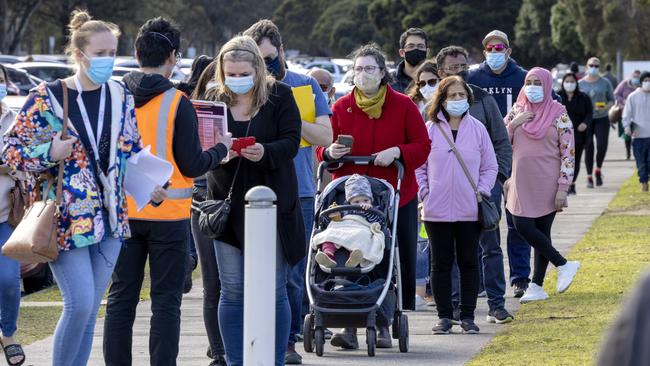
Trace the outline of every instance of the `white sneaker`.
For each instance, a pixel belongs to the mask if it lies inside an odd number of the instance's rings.
[[[416,311],[426,310],[427,304],[425,300],[423,298],[416,294],[415,297],[415,307]]]
[[[520,299],[520,303],[526,303],[536,301],[545,300],[549,298],[549,296],[542,287],[536,284],[531,282],[528,288]]]
[[[568,261],[565,265],[557,267],[558,278],[557,283],[557,289],[558,293],[562,293],[566,291],[572,283],[575,276],[581,264],[577,261]]]

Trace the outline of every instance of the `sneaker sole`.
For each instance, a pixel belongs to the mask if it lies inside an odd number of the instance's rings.
[[[515,298],[519,298],[523,297],[523,296],[525,292],[521,292],[523,293],[515,293],[513,297]]]
[[[498,324],[504,324],[512,322],[515,319],[511,316],[504,318],[506,319],[500,320],[495,317],[489,315],[486,317],[486,321],[489,323]]]
[[[324,253],[322,252],[318,252],[315,256],[315,261],[320,265],[327,268],[332,268],[336,267],[337,263],[330,258]]]
[[[443,331],[437,331],[433,330],[432,333],[435,335],[447,335],[451,333],[451,330]]]
[[[559,294],[566,292],[570,287],[573,282],[575,281],[575,277],[577,274],[580,268],[580,264],[579,263],[573,276],[571,283],[565,288],[561,290],[559,289],[557,289]]]
[[[537,299],[531,299],[521,300],[520,298],[520,303],[522,304],[535,302],[540,301],[548,300],[548,296],[547,298]]]
[[[474,330],[463,330],[463,334],[478,334],[479,332],[480,331]]]
[[[342,340],[343,339],[337,338],[332,338],[330,344],[335,347],[339,347],[344,349],[353,350],[358,349],[358,344],[351,344]]]

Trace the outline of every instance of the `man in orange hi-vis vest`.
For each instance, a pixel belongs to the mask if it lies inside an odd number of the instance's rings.
[[[167,198],[157,207],[146,207],[138,212],[134,200],[129,199],[128,210],[132,234],[123,247],[116,265],[109,293],[105,321],[103,350],[106,365],[131,365],[133,325],[147,258],[150,266],[152,311],[149,347],[151,365],[164,366],[176,365],[180,330],[180,310],[188,253],[190,209],[193,179],[217,168],[227,155],[231,144],[230,135],[223,137],[221,142],[203,152],[199,142],[196,114],[190,101],[168,81],[180,55],[180,32],[177,27],[163,17],[148,20],[140,29],[135,43],[136,56],[141,69],[125,76],[124,81],[135,98],[137,124],[144,146],[151,146],[151,153],[171,163],[174,169],[167,190]]]

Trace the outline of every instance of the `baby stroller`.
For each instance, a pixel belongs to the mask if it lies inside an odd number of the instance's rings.
[[[307,258],[305,280],[310,306],[310,313],[304,318],[303,330],[305,351],[310,353],[315,351],[317,356],[323,356],[325,340],[324,328],[345,327],[366,328],[367,356],[375,357],[377,326],[392,326],[392,337],[399,340],[399,351],[408,353],[409,343],[408,315],[402,313],[402,306],[399,249],[396,244],[396,233],[401,181],[403,177],[403,165],[397,161],[392,164],[396,167],[398,180],[396,193],[390,184],[384,180],[367,177],[370,182],[373,195],[373,208],[367,211],[345,203],[345,183],[349,176],[341,177],[333,181],[322,190],[322,174],[327,167],[343,163],[361,165],[367,165],[373,163],[374,157],[356,157],[350,156],[338,160],[320,163],[318,170],[318,188],[315,205],[315,218],[311,237],[325,229],[334,216],[352,214],[364,215],[369,214],[379,219],[385,238],[385,249],[381,263],[367,267],[348,268],[344,266],[346,260],[344,251],[339,250],[336,255],[337,266],[333,268],[323,268],[315,262],[316,249],[310,249]],[[337,206],[329,208],[335,202]]]

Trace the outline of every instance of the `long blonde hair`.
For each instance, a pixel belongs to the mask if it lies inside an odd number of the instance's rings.
[[[257,45],[251,37],[245,36],[237,36],[226,43],[221,49],[216,61],[215,81],[218,87],[207,92],[206,99],[225,102],[230,107],[236,105],[237,98],[235,93],[225,86],[225,82],[224,61],[238,62],[243,61],[250,62],[255,71],[253,92],[253,101],[249,115],[253,115],[255,111],[259,110],[268,100],[271,88],[275,84],[275,79],[267,73],[265,62]]]

